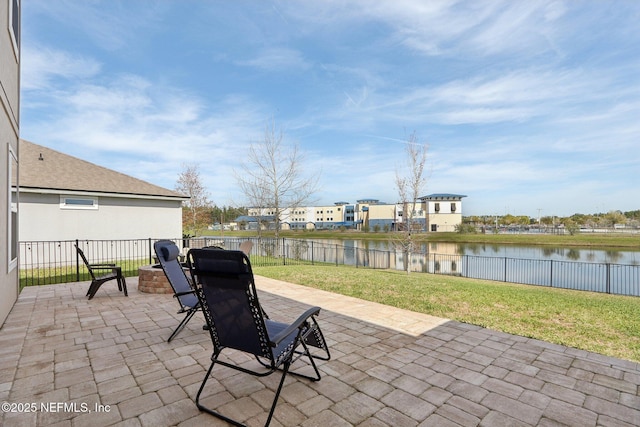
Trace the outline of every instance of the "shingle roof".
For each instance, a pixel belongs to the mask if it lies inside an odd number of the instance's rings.
[[[30,189],[91,192],[158,197],[165,197],[187,199],[184,195],[92,163],[25,140],[20,139],[19,152],[19,184],[21,189]]]

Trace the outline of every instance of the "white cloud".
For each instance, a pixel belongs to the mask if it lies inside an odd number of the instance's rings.
[[[78,79],[82,80],[90,78],[98,74],[101,70],[101,64],[93,58],[85,57],[81,55],[73,54],[52,48],[43,46],[34,47],[34,46],[27,45],[22,48],[21,59],[22,68],[21,79],[21,88],[25,91],[43,89],[48,89],[53,85],[53,81],[57,79],[73,80]]]
[[[255,57],[251,59],[235,61],[237,65],[254,67],[266,70],[285,71],[297,71],[309,68],[311,66],[305,60],[302,54],[298,51],[286,48],[269,48],[262,51]]]
[[[180,2],[137,2],[33,1],[23,4],[24,29],[21,132],[25,138],[80,156],[172,189],[183,162],[197,163],[216,203],[239,199],[232,173],[248,143],[260,140],[265,123],[272,116],[308,152],[310,170],[323,169],[323,203],[370,196],[388,201],[396,198],[392,180],[404,135],[414,130],[429,143],[433,170],[427,192],[455,192],[467,195],[489,210],[515,199],[529,207],[528,197],[549,196],[549,204],[575,206],[562,192],[581,189],[585,205],[593,196],[611,200],[614,208],[637,203],[640,121],[637,18],[640,9],[633,3],[566,2],[547,0],[519,3],[508,0],[371,2],[367,0],[213,4],[198,1],[185,8]],[[613,200],[615,185],[628,189],[628,196]],[[575,182],[597,182],[591,193]]]

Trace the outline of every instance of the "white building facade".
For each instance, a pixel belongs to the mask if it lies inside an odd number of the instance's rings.
[[[450,232],[455,231],[457,226],[462,223],[462,198],[467,196],[455,194],[440,193],[423,196],[415,203],[385,203],[371,198],[358,200],[354,205],[348,202],[338,202],[333,205],[311,206],[307,207],[287,208],[281,210],[279,216],[282,229],[332,229],[345,228],[384,232],[404,230],[411,217],[411,229],[416,232]],[[257,223],[261,222],[263,229],[272,228],[275,221],[276,210],[272,208],[250,208],[247,216]]]

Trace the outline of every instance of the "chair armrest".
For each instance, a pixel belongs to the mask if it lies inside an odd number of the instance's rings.
[[[311,317],[319,314],[321,307],[312,307],[306,311],[294,322],[275,336],[276,337],[270,338],[270,345],[275,348],[280,342],[292,333],[297,329],[301,328],[307,321]]]
[[[117,266],[113,265],[115,266],[90,266],[89,269],[93,271],[107,270],[112,271],[121,272],[121,267]]]

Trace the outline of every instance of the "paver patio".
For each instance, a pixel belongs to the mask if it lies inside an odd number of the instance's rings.
[[[261,302],[273,319],[291,320],[309,304],[323,307],[319,321],[331,348],[332,360],[319,363],[324,379],[315,383],[293,377],[288,378],[271,424],[275,426],[581,426],[640,426],[640,364],[324,292],[257,276]],[[25,288],[0,332],[0,400],[4,403],[1,426],[182,426],[227,425],[218,419],[198,411],[193,400],[210,362],[212,346],[207,332],[202,330],[203,317],[199,313],[171,343],[165,342],[180,319],[173,296],[138,293],[136,278],[128,278],[129,297],[124,297],[113,283],[104,285],[90,302],[85,298],[88,282]],[[278,378],[256,378],[218,366],[207,386],[205,403],[243,420],[249,425],[262,425]]]

